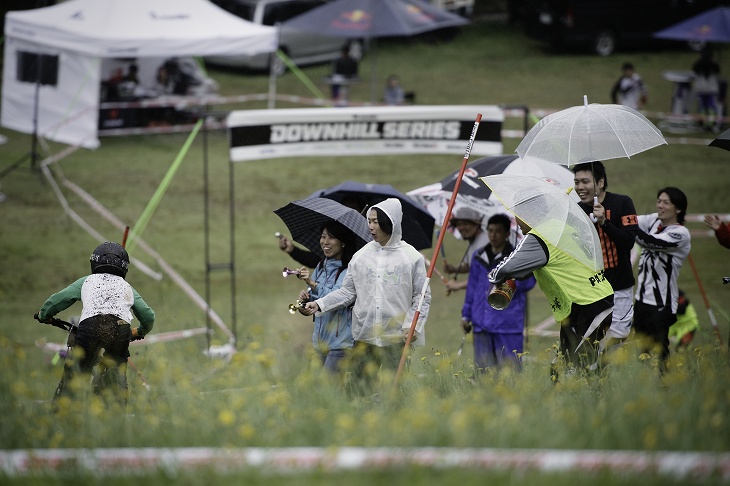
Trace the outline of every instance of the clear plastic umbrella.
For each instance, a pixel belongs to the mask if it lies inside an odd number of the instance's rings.
[[[503,174],[520,174],[536,176],[552,182],[566,189],[573,187],[574,175],[569,169],[556,164],[532,158],[528,161],[520,159],[516,154],[483,157],[467,164],[457,196],[454,209],[465,206],[475,210],[482,214],[484,225],[491,215],[505,211],[497,198],[492,196],[491,190],[477,179],[488,175]],[[406,194],[419,203],[432,215],[439,224],[443,221],[459,172],[454,171],[437,183],[415,189]],[[579,199],[575,194],[570,194],[577,203]]]
[[[627,157],[667,143],[659,129],[643,115],[634,109],[625,106],[612,104],[589,104],[585,95],[584,104],[556,112],[544,118],[531,129],[517,147],[516,151],[522,159],[538,158],[570,167],[579,163]]]
[[[507,209],[527,224],[541,237],[593,271],[599,271],[604,268],[602,252],[598,235],[593,224],[580,206],[560,187],[535,176],[499,174],[480,178]]]

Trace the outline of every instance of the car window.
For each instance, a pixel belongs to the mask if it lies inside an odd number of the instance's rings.
[[[278,23],[282,23],[292,18],[302,14],[310,10],[323,4],[323,2],[318,0],[303,0],[299,1],[290,1],[266,5],[263,17],[263,25],[272,26]]]
[[[227,11],[245,20],[252,22],[254,19],[255,6],[250,4],[243,4],[236,0],[212,0],[212,2]]]

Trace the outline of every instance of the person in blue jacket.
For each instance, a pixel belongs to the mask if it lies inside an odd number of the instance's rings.
[[[300,268],[299,278],[307,283],[309,288],[300,292],[299,297],[300,302],[308,302],[320,298],[341,287],[347,273],[347,267],[357,248],[352,232],[338,222],[332,221],[323,225],[320,240],[320,245],[325,255],[325,259],[319,262],[312,273],[305,267]],[[347,352],[353,347],[352,322],[352,308],[348,306],[335,310],[315,315],[312,342],[316,353],[325,370],[332,372],[339,372]],[[300,307],[300,313],[307,315]]]
[[[495,214],[488,220],[487,229],[489,243],[474,252],[467,282],[465,301],[462,310],[461,326],[466,334],[473,330],[474,362],[478,372],[490,368],[508,366],[521,371],[521,355],[524,350],[524,339],[523,335],[526,316],[526,293],[536,285],[533,275],[523,280],[517,280],[515,293],[508,307],[503,310],[495,310],[487,303],[487,296],[492,286],[487,275],[514,249],[508,240],[511,222],[507,214]]]

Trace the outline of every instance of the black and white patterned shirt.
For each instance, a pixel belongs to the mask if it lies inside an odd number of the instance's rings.
[[[673,314],[677,313],[678,299],[678,289],[677,278],[683,263],[689,254],[691,247],[691,239],[689,230],[680,224],[676,224],[663,227],[656,213],[638,216],[638,225],[640,230],[636,236],[636,243],[642,247],[639,265],[635,300],[662,309],[670,305]]]

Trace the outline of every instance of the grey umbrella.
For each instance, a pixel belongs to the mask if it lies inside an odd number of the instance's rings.
[[[287,226],[293,239],[324,259],[324,254],[320,246],[321,229],[324,224],[331,221],[335,221],[343,225],[352,232],[358,249],[368,242],[372,240],[366,218],[354,209],[349,208],[334,200],[325,198],[310,198],[291,202],[285,206],[274,211]]]

